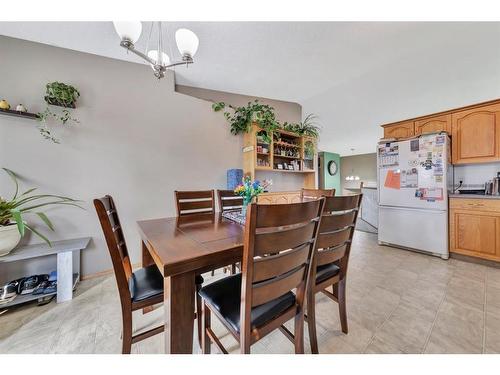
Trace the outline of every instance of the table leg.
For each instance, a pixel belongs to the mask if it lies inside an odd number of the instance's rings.
[[[71,251],[67,252],[57,253],[57,303],[65,302],[72,299],[73,287],[73,255]]]
[[[145,243],[143,241],[142,244],[142,267],[145,267],[154,264],[154,261]],[[154,310],[154,306],[149,306],[142,309],[142,313],[145,314],[150,312]]]
[[[195,277],[194,273],[190,272],[165,278],[164,286],[165,332],[165,350],[167,354],[191,354],[193,350],[193,333],[195,302]]]

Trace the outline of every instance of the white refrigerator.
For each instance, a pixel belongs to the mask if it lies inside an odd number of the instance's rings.
[[[449,258],[448,243],[448,194],[453,184],[453,171],[451,165],[450,141],[448,136],[445,132],[424,135],[402,141],[380,142],[377,147],[378,189],[379,199],[379,222],[378,239],[379,243],[425,252],[447,259]]]

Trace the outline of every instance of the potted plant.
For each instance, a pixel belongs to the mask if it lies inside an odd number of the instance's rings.
[[[29,189],[22,193],[19,193],[19,184],[16,174],[12,171],[6,168],[2,168],[11,178],[15,186],[15,191],[13,196],[10,200],[6,200],[0,197],[0,256],[7,255],[10,251],[16,247],[20,240],[28,230],[35,234],[51,246],[51,244],[48,238],[25,221],[26,215],[32,214],[38,217],[50,230],[54,231],[54,226],[45,213],[41,211],[45,207],[57,205],[67,205],[81,208],[76,200],[62,196],[47,194],[33,194],[36,188]]]
[[[58,82],[51,82],[46,85],[46,95],[44,98],[47,103],[51,105],[74,108],[76,107],[76,101],[80,95],[79,91],[73,86]]]

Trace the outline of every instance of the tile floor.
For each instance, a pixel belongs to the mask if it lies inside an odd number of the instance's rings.
[[[376,235],[357,231],[354,238],[348,274],[348,309],[349,335],[341,333],[337,305],[322,294],[317,297],[317,327],[320,353],[500,353],[500,268],[493,268],[452,259],[448,261],[425,255],[377,245]],[[45,306],[30,305],[12,310],[0,316],[0,353],[120,353],[121,314],[114,277],[110,277],[83,281],[76,290],[76,299],[59,305],[53,302]],[[293,345],[277,330],[252,347],[252,353],[293,353]],[[164,317],[161,307],[148,314],[134,313],[135,329],[144,329],[160,323]],[[163,335],[158,335],[133,345],[133,353],[163,353]],[[225,346],[233,352],[238,352],[238,346],[232,337],[214,320],[214,327]],[[306,331],[306,350],[309,351],[308,338]],[[200,350],[195,342],[195,353]]]

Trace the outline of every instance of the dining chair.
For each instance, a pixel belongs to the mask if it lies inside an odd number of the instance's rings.
[[[174,193],[178,218],[179,217],[183,217],[191,215],[210,214],[215,214],[215,205],[214,190],[184,191],[175,191]],[[202,324],[201,326],[202,308],[202,303],[198,293],[202,286],[204,279],[202,275],[199,274],[195,275],[196,295],[196,315],[198,334],[198,341],[201,346]],[[214,270],[212,270],[211,275],[214,276]]]
[[[228,211],[242,210],[243,205],[243,197],[235,194],[233,190],[223,190],[217,189],[218,205],[221,213]],[[237,272],[238,264],[234,264],[228,267],[231,274],[235,274]],[[223,271],[226,272],[226,266]]]
[[[322,197],[330,197],[335,195],[335,189],[312,189],[302,188],[301,191],[301,200],[308,199],[316,199]]]
[[[177,215],[180,216],[207,213],[215,213],[215,207],[214,190],[186,191],[179,191],[175,190],[175,198],[177,211]]]
[[[243,206],[243,197],[236,195],[233,190],[221,190],[217,189],[218,204],[221,212],[229,211],[234,210],[240,210]]]
[[[307,320],[312,353],[319,353],[318,349],[315,318],[315,296],[319,291],[338,303],[342,333],[348,334],[348,327],[346,309],[346,280],[350,250],[356,222],[362,199],[362,194],[345,196],[327,197],[325,203],[317,240],[315,252],[312,263],[311,276],[307,296]],[[332,286],[333,294],[325,289]]]
[[[164,299],[163,286],[163,277],[156,265],[149,266],[132,271],[129,255],[116,207],[111,196],[107,195],[101,198],[94,199],[94,204],[104,235],[111,258],[120,298],[122,313],[122,354],[130,354],[132,344],[150,337],[164,331],[164,325],[149,330],[139,334],[133,335],[132,328],[132,312],[141,309],[162,303]]]
[[[294,344],[296,353],[304,353],[304,303],[307,281],[310,271],[312,257],[324,203],[324,198],[308,202],[277,205],[258,205],[254,203],[247,208],[242,265],[242,272],[214,282],[202,288],[200,294],[203,300],[203,330],[202,345],[203,353],[209,354],[212,341],[220,351],[227,354],[226,350],[211,328],[211,312],[216,316],[239,343],[241,353],[250,353],[250,346],[276,329],[284,328],[283,324],[294,317],[295,337]]]

